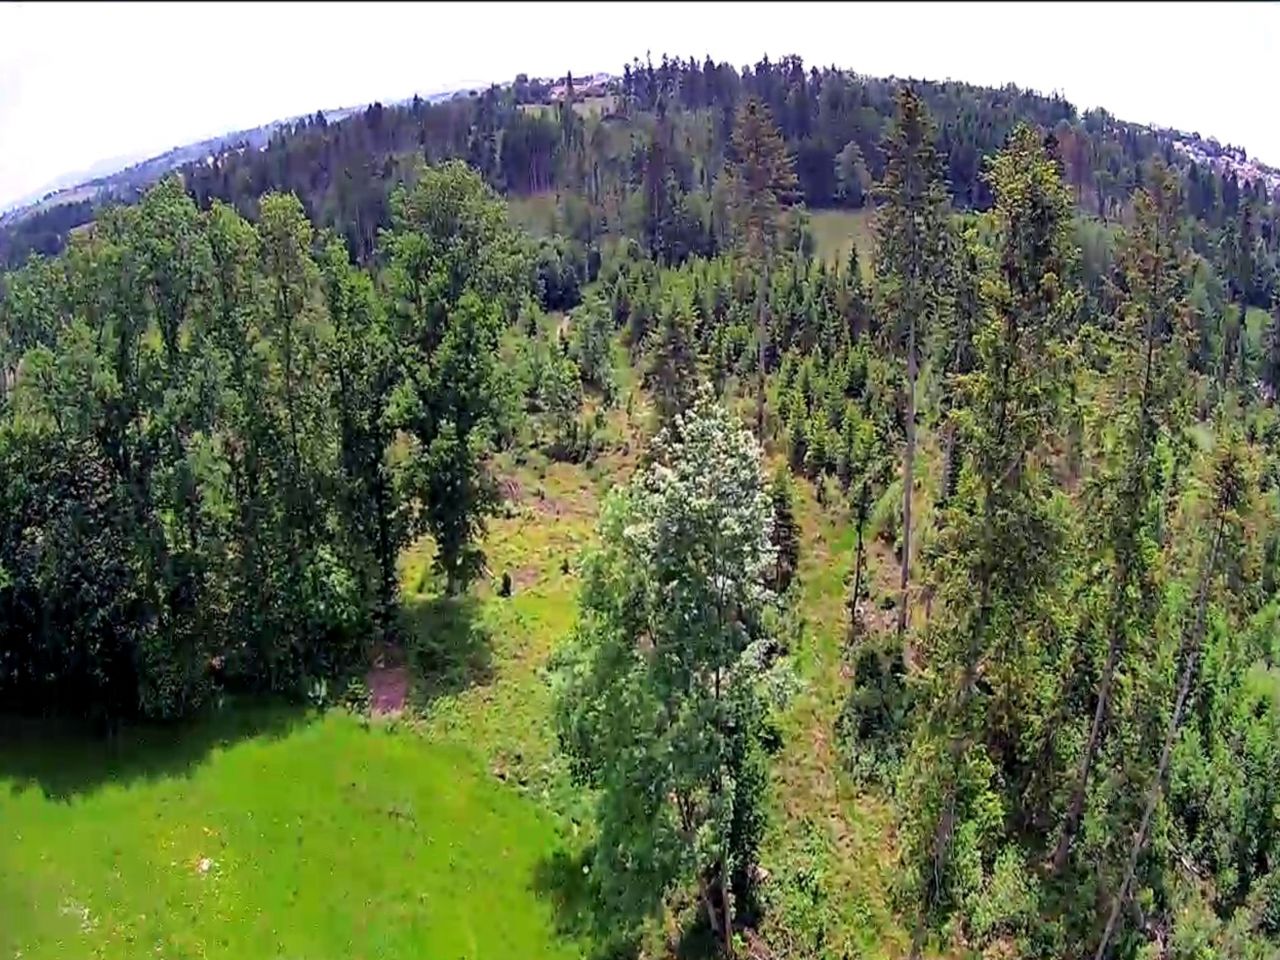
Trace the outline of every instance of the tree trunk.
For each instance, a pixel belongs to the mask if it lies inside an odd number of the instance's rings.
[[[1213,576],[1225,524],[1225,517],[1219,516],[1218,526],[1206,565],[1201,577],[1195,622],[1188,643],[1173,712],[1168,725],[1156,773],[1151,784],[1138,830],[1135,835],[1122,884],[1114,901],[1094,960],[1104,960],[1135,874],[1137,862],[1145,845],[1152,816],[1162,794],[1164,778],[1195,670],[1205,627],[1208,588]]]
[[[861,487],[857,517],[857,533],[853,587],[849,603],[850,609],[850,630],[849,635],[851,643],[857,639],[861,625],[859,621],[858,605],[861,591],[862,577],[864,562],[864,532],[867,506],[868,486],[867,480],[863,479]]]
[[[1066,819],[1052,860],[1052,870],[1055,874],[1061,871],[1065,864],[1076,827],[1082,813],[1087,783],[1100,742],[1102,726],[1109,707],[1111,689],[1122,640],[1120,624],[1114,623],[1113,627],[1086,749],[1082,758]]]
[[[733,953],[732,932],[733,932],[732,915],[728,898],[728,881],[722,860],[719,872],[719,883],[722,912],[722,929],[724,950],[726,957],[732,957]]]
[[[917,373],[917,366],[915,345],[916,329],[915,316],[909,320],[907,368],[906,448],[904,453],[902,474],[903,492],[903,541],[900,580],[900,603],[898,612],[897,631],[899,638],[904,633],[908,618],[908,589],[910,572],[913,470],[915,450],[915,392]]]
[[[393,626],[397,586],[395,549],[390,530],[391,519],[389,515],[390,508],[386,478],[379,472],[376,485],[376,499],[378,515],[377,529],[380,578],[380,605],[379,617],[382,637],[386,639]]]
[[[940,818],[934,839],[933,876],[940,879],[944,868],[955,817],[955,792],[953,788],[950,793],[948,807]],[[910,960],[919,960],[923,947],[926,930],[926,909],[921,908],[913,933],[910,955]],[[953,741],[952,757],[953,763],[964,750],[954,748],[961,741]]]
[[[757,325],[758,357],[756,413],[756,436],[763,447],[764,441],[765,403],[766,378],[765,373],[766,351],[765,345],[767,321],[768,273],[768,264],[766,259],[759,297]]]
[[[949,500],[954,492],[951,485],[951,478],[953,474],[953,463],[956,451],[955,427],[954,422],[948,422],[945,429],[944,440],[943,485],[943,501]]]
[[[717,915],[705,876],[699,875],[699,891],[708,919],[709,925],[713,931],[717,931],[719,927]]]

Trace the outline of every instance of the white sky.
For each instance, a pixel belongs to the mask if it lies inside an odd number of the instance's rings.
[[[0,2],[0,205],[107,158],[128,154],[152,154],[204,137],[321,109],[505,80],[522,71],[535,75],[620,70],[635,55],[711,56],[738,66],[795,52],[809,64],[842,66],[867,74],[963,80],[981,84],[1014,83],[1046,92],[1058,89],[1080,108],[1101,105],[1123,119],[1180,127],[1242,146],[1280,166],[1280,129],[1275,109],[1280,63],[1280,4],[828,4],[754,3],[716,4],[409,4],[405,3],[83,4]]]

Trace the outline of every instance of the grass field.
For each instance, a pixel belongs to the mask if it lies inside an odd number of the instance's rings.
[[[552,191],[524,196],[512,196],[507,199],[508,216],[511,223],[536,237],[550,236],[554,231],[554,223],[557,205],[557,195]]]
[[[847,261],[851,246],[856,242],[862,267],[865,273],[870,276],[874,238],[872,227],[872,211],[869,207],[857,210],[813,210],[809,213],[818,256],[830,263],[844,265]]]
[[[196,731],[129,733],[112,760],[99,743],[12,738],[0,750],[0,956],[7,958],[262,957],[578,957],[572,944],[555,936],[552,909],[534,888],[540,862],[559,844],[552,818],[489,775],[477,754],[461,745],[428,741],[402,730],[366,729],[352,716],[334,712],[322,719],[282,708],[231,711]]]

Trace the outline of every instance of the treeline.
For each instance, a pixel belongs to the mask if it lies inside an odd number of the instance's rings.
[[[511,431],[512,393],[496,358],[499,337],[532,288],[529,251],[508,225],[502,204],[474,173],[456,165],[432,169],[392,197],[391,228],[380,236],[376,276],[353,266],[341,241],[314,230],[296,197],[269,193],[258,202],[256,223],[218,202],[202,213],[175,178],[152,189],[137,206],[113,208],[63,255],[5,275],[0,296],[0,699],[9,709],[82,713],[110,722],[129,716],[164,718],[192,713],[218,688],[302,691],[317,679],[341,676],[364,658],[367,644],[395,631],[397,555],[408,538],[430,531],[450,592],[475,575],[481,562],[476,540],[497,497],[484,465],[487,451]]]
[[[729,249],[724,174],[735,112],[748,97],[767,105],[794,160],[799,195],[810,208],[865,206],[886,168],[882,143],[900,80],[863,77],[840,69],[808,67],[796,56],[737,69],[725,63],[664,58],[658,63],[628,64],[609,99],[576,106],[571,83],[566,100],[549,106],[535,102],[526,85],[514,84],[439,103],[377,104],[334,124],[319,115],[277,132],[263,149],[240,148],[182,168],[183,181],[202,207],[219,198],[252,219],[259,196],[271,191],[296,193],[313,222],[337,231],[358,263],[369,259],[390,216],[389,192],[419,160],[463,159],[497,189],[512,196],[558,191],[562,231],[587,246],[605,233],[639,239],[653,258],[673,263],[694,255],[710,256]],[[1276,207],[1259,182],[1241,183],[1233,173],[1218,175],[1175,152],[1170,138],[1095,110],[1080,115],[1069,102],[1009,87],[996,90],[952,82],[913,84],[938,122],[938,146],[952,203],[959,209],[988,210],[993,199],[982,170],[982,159],[999,149],[1016,123],[1028,122],[1053,135],[1053,151],[1081,209],[1107,222],[1128,218],[1132,194],[1148,181],[1153,161],[1178,170],[1183,182],[1181,208],[1198,226],[1190,242],[1225,275],[1237,266],[1241,249],[1257,266],[1239,283],[1241,295],[1253,306],[1268,307],[1280,233]],[[16,228],[27,239],[7,241],[7,262],[61,247],[71,222],[89,218],[55,210],[29,218]]]
[[[32,256],[55,256],[68,244],[73,230],[89,223],[94,216],[95,205],[91,199],[62,204],[9,224],[0,225],[0,266],[16,267]]]

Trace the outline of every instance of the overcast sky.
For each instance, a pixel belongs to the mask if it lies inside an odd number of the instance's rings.
[[[1280,4],[692,4],[341,4],[83,4],[0,2],[0,205],[110,157],[154,153],[205,137],[319,109],[507,80],[519,72],[541,75],[611,71],[645,52],[727,60],[737,66],[796,52],[809,64],[842,66],[864,73],[997,84],[1011,82],[1045,92],[1059,90],[1079,107],[1103,106],[1124,119],[1173,126],[1243,145],[1260,158],[1280,166],[1280,135],[1275,96],[1280,90]]]

